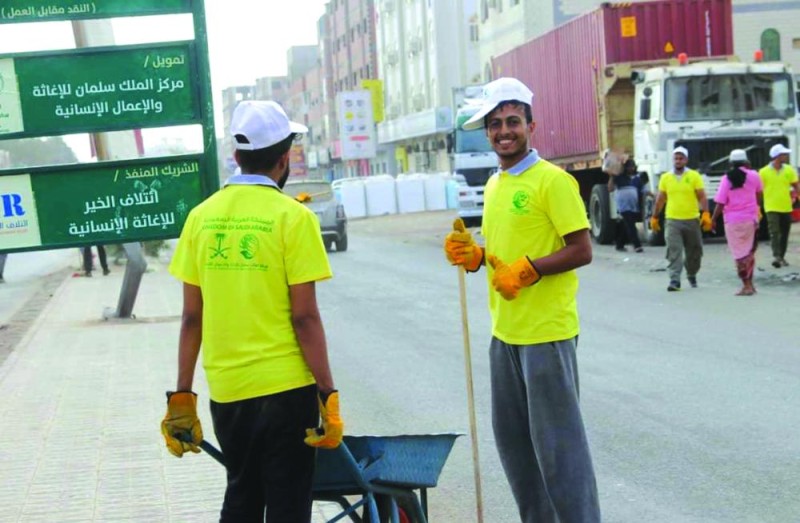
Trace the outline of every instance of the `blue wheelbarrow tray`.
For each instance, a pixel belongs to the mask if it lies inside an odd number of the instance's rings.
[[[420,506],[412,490],[420,489],[423,494],[423,505],[425,489],[435,487],[446,460],[459,433],[442,433],[438,434],[383,436],[344,436],[342,445],[334,450],[318,450],[313,485],[314,498],[331,500],[344,495],[366,495],[370,504],[374,493],[385,494],[397,499],[413,497],[416,506]]]

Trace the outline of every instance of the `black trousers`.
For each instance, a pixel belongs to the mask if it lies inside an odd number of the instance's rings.
[[[85,246],[83,249],[83,257],[84,271],[88,273],[93,270],[92,255],[91,246]],[[99,261],[101,266],[104,271],[108,271],[108,267],[106,253],[105,248],[101,245],[96,245],[97,249]]]
[[[312,500],[311,491],[316,453],[315,449],[304,444],[305,428],[317,427],[319,419],[316,384],[275,394],[229,403],[211,402],[210,408],[215,432],[225,459],[227,474],[227,486],[220,518],[221,523],[307,523],[311,520]]]
[[[617,248],[621,248],[625,246],[626,242],[631,242],[635,248],[641,247],[641,244],[636,226],[636,222],[640,214],[632,211],[621,212],[622,219],[621,222],[617,222],[617,226],[615,242]]]

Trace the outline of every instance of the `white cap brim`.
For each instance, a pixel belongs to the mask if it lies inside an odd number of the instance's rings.
[[[468,131],[473,130],[480,129],[484,127],[484,118],[494,110],[500,103],[492,105],[485,105],[468,120],[462,125],[462,129]]]
[[[308,128],[304,125],[293,121],[289,121],[289,127],[291,132],[294,133],[308,133]]]

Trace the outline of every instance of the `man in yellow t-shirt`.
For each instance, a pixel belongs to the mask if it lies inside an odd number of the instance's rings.
[[[463,126],[466,130],[485,127],[487,136],[500,161],[500,172],[492,176],[486,186],[483,225],[485,249],[477,245],[458,219],[453,232],[447,235],[444,246],[447,260],[472,272],[487,264],[492,332],[490,351],[493,427],[498,451],[523,522],[555,521],[592,523],[601,521],[596,483],[588,442],[580,412],[576,350],[579,327],[576,300],[578,281],[575,269],[591,262],[592,250],[585,208],[575,180],[569,174],[538,156],[528,145],[535,128],[531,108],[533,93],[522,83],[514,78],[501,78],[486,85],[483,107]]]
[[[230,127],[236,147],[234,156],[243,173],[230,177],[224,188],[193,209],[187,218],[169,271],[183,282],[183,310],[179,344],[177,390],[167,393],[168,409],[161,428],[168,450],[179,457],[187,450],[197,452],[203,434],[196,411],[196,394],[192,392],[194,371],[201,346],[211,399],[210,409],[215,433],[224,456],[228,482],[221,514],[221,522],[264,521],[271,522],[310,521],[312,504],[311,491],[316,447],[334,448],[341,442],[343,426],[339,414],[338,398],[329,367],[325,336],[316,302],[315,282],[332,277],[316,216],[303,205],[280,191],[289,173],[289,151],[294,140],[308,129],[289,120],[280,105],[271,101],[243,101],[235,108]],[[322,413],[322,429],[315,428]]]
[[[788,240],[791,228],[791,213],[794,200],[800,195],[800,185],[798,181],[798,174],[790,164],[790,149],[781,144],[775,144],[770,150],[771,162],[758,171],[764,187],[764,205],[769,231],[773,256],[772,266],[776,268],[788,266],[785,257],[788,246]]]
[[[670,280],[667,291],[679,291],[681,287],[681,273],[684,265],[683,256],[685,251],[685,266],[689,283],[693,287],[697,287],[697,274],[700,268],[703,251],[702,231],[710,232],[712,224],[702,178],[699,172],[687,167],[688,161],[688,150],[680,145],[673,150],[673,171],[664,173],[659,179],[658,194],[650,224],[652,230],[656,232],[660,231],[659,215],[666,204],[666,235],[668,267]]]

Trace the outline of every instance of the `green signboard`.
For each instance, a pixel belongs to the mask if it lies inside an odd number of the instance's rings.
[[[3,0],[0,9],[0,24],[5,23],[33,22],[103,18],[181,13],[189,12],[193,9],[191,0],[96,0],[92,1],[80,0]]]
[[[0,57],[0,138],[37,136],[194,123],[200,116],[195,58],[191,43],[182,43],[116,48],[93,49],[12,57]]]
[[[5,172],[0,178],[4,194],[0,195],[0,243],[6,248],[16,250],[33,250],[43,246],[60,247],[88,244],[103,244],[175,237],[179,235],[188,211],[204,199],[202,155],[185,156],[100,164],[55,168],[33,169],[24,172]]]
[[[203,154],[0,171],[0,253],[178,237],[189,210],[218,189],[218,179],[204,7],[204,0],[97,0],[89,3],[70,0],[0,0],[0,23],[192,12],[195,41],[127,46],[84,48],[74,50],[0,55],[0,150],[4,139],[8,139],[196,124],[203,127]]]

